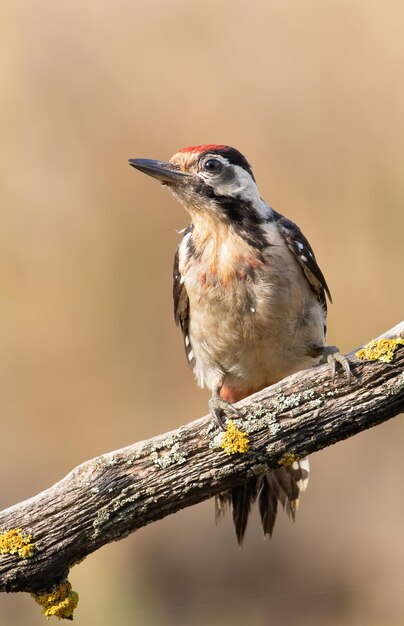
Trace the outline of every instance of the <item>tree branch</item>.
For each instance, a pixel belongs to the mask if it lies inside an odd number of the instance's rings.
[[[218,445],[219,431],[210,417],[206,416],[176,430],[87,461],[70,472],[63,480],[34,497],[0,513],[0,531],[23,529],[19,532],[29,544],[26,553],[5,554],[0,545],[0,591],[44,591],[65,580],[71,566],[106,543],[121,539],[142,526],[206,499],[241,482],[248,476],[259,474],[282,463],[307,455],[385,421],[404,410],[404,349],[400,342],[391,362],[359,360],[352,352],[349,356],[352,373],[350,386],[338,367],[336,383],[332,383],[328,366],[321,366],[295,374],[239,403],[246,415],[241,428],[249,434],[250,450],[242,454],[227,455]],[[387,333],[383,337],[404,337],[404,322]]]

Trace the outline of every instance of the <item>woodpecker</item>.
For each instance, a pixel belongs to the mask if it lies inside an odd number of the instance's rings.
[[[327,306],[326,295],[331,302],[330,292],[310,244],[297,225],[270,207],[260,196],[250,164],[237,149],[224,145],[209,144],[180,149],[168,162],[146,159],[129,159],[129,165],[157,179],[173,193],[189,214],[191,223],[184,231],[174,259],[173,286],[175,320],[182,330],[187,358],[199,386],[210,388],[212,395],[209,405],[211,414],[223,429],[227,418],[240,415],[233,404],[291,374],[326,361],[330,361],[333,380],[337,361],[342,365],[349,381],[350,374],[349,365],[334,346],[327,346],[325,339]],[[249,479],[244,484],[216,496],[216,514],[219,518],[227,504],[231,505],[238,544],[242,543],[251,506],[257,499],[264,533],[272,536],[279,501],[291,518],[295,518],[299,495],[307,486],[309,470],[308,459],[304,458],[292,464]]]

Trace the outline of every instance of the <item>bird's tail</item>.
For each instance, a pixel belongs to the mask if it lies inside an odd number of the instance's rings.
[[[258,476],[249,479],[241,485],[225,492],[218,494],[215,499],[216,513],[216,522],[222,517],[228,505],[232,507],[232,513],[238,544],[242,544],[251,507],[257,501],[264,535],[272,536],[278,509],[279,502],[293,521],[298,507],[300,493],[307,488],[309,473],[309,465],[308,456],[300,460]]]

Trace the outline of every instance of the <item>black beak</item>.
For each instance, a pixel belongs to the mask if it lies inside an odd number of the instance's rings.
[[[174,165],[167,162],[149,159],[129,159],[129,164],[140,171],[157,179],[166,184],[177,184],[185,180],[190,174],[181,171]]]

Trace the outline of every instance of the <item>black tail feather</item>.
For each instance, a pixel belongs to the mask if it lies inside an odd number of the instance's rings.
[[[257,497],[257,489],[259,477],[254,477],[249,479],[246,483],[232,489],[231,492],[232,505],[233,521],[235,528],[237,540],[240,547],[242,544],[252,504],[254,503]]]
[[[271,488],[267,474],[266,474],[261,477],[260,483],[261,482],[258,500],[258,504],[261,521],[264,534],[268,534],[271,538],[272,535],[277,515],[279,494],[275,490]]]
[[[232,504],[232,497],[231,490],[229,490],[224,492],[220,493],[215,496],[215,520],[217,524],[224,516],[228,507]]]
[[[234,523],[238,545],[242,544],[246,529],[250,511],[252,506],[257,499],[263,532],[271,537],[273,532],[278,510],[278,502],[294,522],[301,489],[305,489],[308,478],[308,464],[307,459],[302,459],[302,469],[297,462],[290,466],[285,466],[250,479],[241,485],[216,496],[216,522],[222,517],[227,507],[231,505]]]

